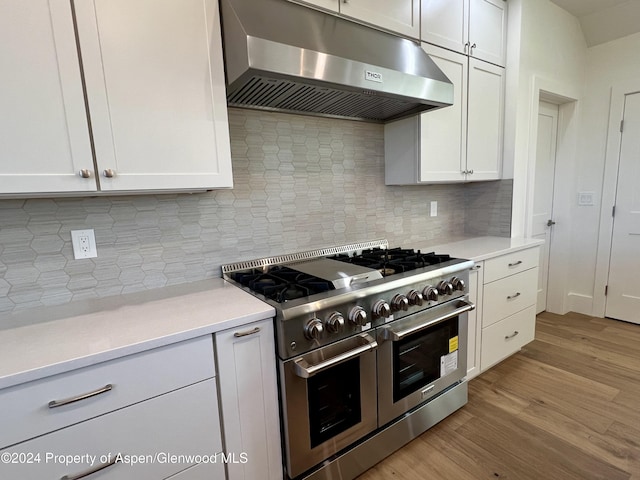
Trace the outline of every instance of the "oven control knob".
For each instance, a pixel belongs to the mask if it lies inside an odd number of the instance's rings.
[[[374,318],[381,317],[388,318],[391,314],[391,308],[387,302],[383,300],[378,300],[373,307],[373,312]]]
[[[410,290],[407,295],[408,300],[410,305],[421,306],[422,306],[424,299],[423,295],[419,292],[415,290]]]
[[[338,312],[333,312],[328,317],[325,324],[328,331],[332,333],[336,333],[340,332],[343,328],[345,323],[344,317]]]
[[[399,310],[407,311],[409,307],[409,302],[408,298],[404,295],[400,294],[396,294],[391,301],[391,306],[394,311],[401,311]]]
[[[464,291],[465,289],[465,282],[461,279],[457,277],[453,277],[451,280],[451,284],[455,292],[456,291]]]
[[[428,301],[437,301],[439,296],[439,291],[435,288],[433,286],[429,285],[429,286],[425,287],[422,292],[423,298],[427,300]]]
[[[352,308],[349,314],[349,320],[356,325],[363,326],[368,323],[368,317],[366,311],[362,307],[358,306]]]
[[[439,293],[443,295],[450,295],[453,293],[454,289],[453,285],[450,283],[445,281],[441,281],[438,285],[437,288]]]
[[[315,318],[310,320],[305,327],[304,333],[306,338],[310,340],[315,340],[319,339],[322,334],[324,330],[323,326],[321,321]]]

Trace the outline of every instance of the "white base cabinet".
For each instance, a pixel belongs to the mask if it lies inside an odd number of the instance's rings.
[[[0,70],[7,73],[0,94],[0,138],[3,148],[0,170],[0,195],[189,190],[232,187],[231,164],[218,0],[103,0],[75,2],[75,23],[70,2],[59,0],[2,0],[0,4]]]
[[[0,423],[3,427],[0,453],[16,462],[3,462],[0,466],[0,477],[27,480],[39,480],[45,478],[83,478],[92,474],[101,479],[136,480],[162,480],[203,463],[222,462],[222,442],[212,337],[206,336],[58,375],[0,391]],[[224,470],[212,469],[218,476],[192,478],[224,480]],[[70,455],[79,455],[66,462],[62,461]]]
[[[215,340],[218,368],[226,454],[234,456],[240,461],[227,464],[228,480],[281,480],[283,474],[282,463],[274,336],[272,320],[265,320],[236,328],[216,333]]]
[[[485,260],[483,264],[484,276],[480,341],[480,370],[484,371],[521,349],[525,345],[534,340],[535,330],[539,252],[539,247],[531,248]]]
[[[483,305],[482,287],[483,285],[483,275],[482,262],[475,265],[471,270],[469,274],[469,299],[477,307],[468,313],[468,341],[467,364],[467,379],[469,380],[480,374],[481,333],[482,325],[481,325]]]

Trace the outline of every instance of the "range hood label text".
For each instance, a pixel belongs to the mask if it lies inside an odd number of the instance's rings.
[[[379,83],[383,83],[382,74],[378,72],[368,71],[370,70],[365,70],[365,80],[371,81]]]

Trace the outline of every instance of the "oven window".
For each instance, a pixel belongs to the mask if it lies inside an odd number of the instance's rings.
[[[394,342],[393,351],[393,376],[394,382],[393,389],[394,403],[441,377],[441,357],[450,353],[450,340],[458,336],[458,316],[416,333],[398,342]]]
[[[361,421],[360,374],[360,358],[356,358],[315,375],[307,380],[311,446],[313,448],[343,432]]]

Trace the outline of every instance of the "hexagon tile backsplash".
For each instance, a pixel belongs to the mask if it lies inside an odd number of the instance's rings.
[[[487,186],[454,185],[391,187],[384,186],[383,126],[339,120],[229,109],[234,179],[234,189],[204,193],[186,194],[14,200],[0,200],[0,313],[9,313],[33,307],[60,304],[80,299],[110,296],[220,276],[220,264],[340,244],[386,238],[394,245],[412,246],[432,239],[436,242],[465,233],[466,191],[473,204],[476,218],[481,211],[486,218],[477,223],[480,229],[492,227],[491,234],[509,235],[511,181],[493,182]],[[99,257],[74,261],[69,230],[94,228]],[[438,200],[438,217],[428,217],[428,203]]]

